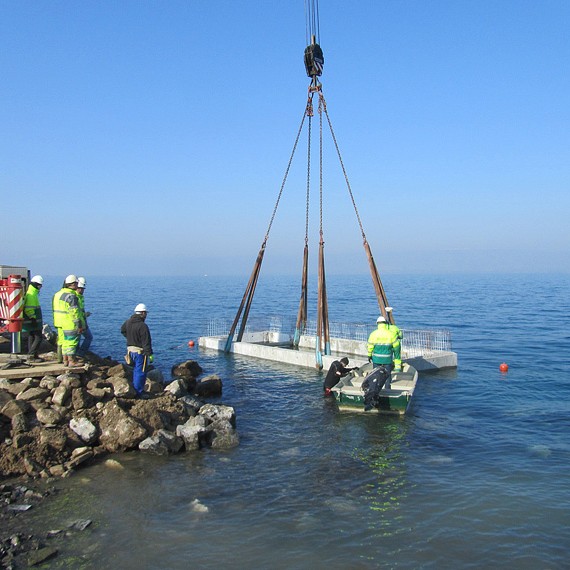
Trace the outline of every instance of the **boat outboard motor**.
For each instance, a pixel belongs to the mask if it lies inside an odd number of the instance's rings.
[[[362,385],[365,393],[364,397],[365,411],[368,411],[377,406],[379,401],[380,392],[391,374],[389,372],[385,366],[379,365],[381,366],[375,368],[366,378]]]

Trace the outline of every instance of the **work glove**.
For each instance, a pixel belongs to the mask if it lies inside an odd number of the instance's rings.
[[[149,363],[151,363],[151,365],[154,361],[154,355],[151,354],[148,358]]]
[[[368,358],[368,362],[371,363],[372,362],[372,358],[370,355]]]
[[[402,371],[402,367],[400,366],[395,366],[394,368],[394,372],[400,372]]]

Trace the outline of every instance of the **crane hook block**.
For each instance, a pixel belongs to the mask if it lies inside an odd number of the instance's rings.
[[[324,63],[324,56],[321,47],[316,43],[312,43],[305,48],[304,59],[307,75],[310,77],[321,76],[322,74]]]

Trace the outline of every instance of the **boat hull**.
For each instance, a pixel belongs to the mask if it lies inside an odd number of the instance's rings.
[[[364,400],[365,394],[362,383],[374,369],[372,364],[366,364],[344,378],[335,386],[331,390],[340,410],[368,413],[394,414],[399,415],[405,414],[410,404],[417,381],[418,374],[416,369],[404,362],[402,372],[392,373],[391,389],[383,388],[380,392],[378,403],[376,407],[366,411]]]

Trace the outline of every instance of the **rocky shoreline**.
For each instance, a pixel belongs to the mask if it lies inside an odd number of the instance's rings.
[[[84,531],[92,521],[76,521],[69,527],[34,537],[26,528],[25,513],[56,491],[48,485],[56,478],[68,477],[78,469],[97,461],[113,462],[109,455],[116,452],[137,451],[162,455],[198,450],[202,448],[227,449],[239,445],[234,408],[225,405],[208,403],[203,398],[222,396],[222,381],[216,374],[198,380],[204,371],[196,361],[190,360],[171,367],[171,380],[165,381],[159,370],[152,370],[147,377],[145,398],[137,397],[132,385],[132,368],[122,363],[89,353],[82,368],[67,370],[64,374],[24,378],[20,380],[0,378],[0,478],[5,481],[0,486],[0,564],[2,568],[20,568],[42,563],[57,554],[53,538]],[[46,360],[55,359],[54,352],[42,355]]]

